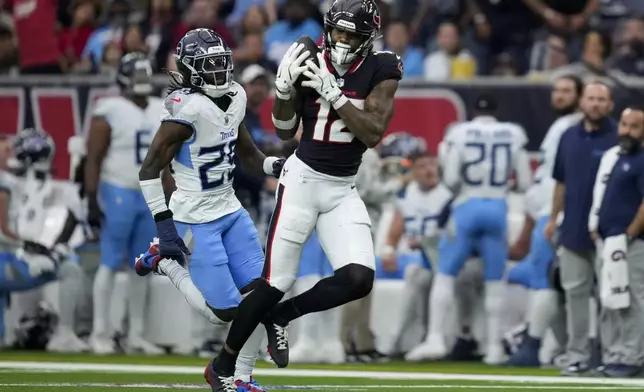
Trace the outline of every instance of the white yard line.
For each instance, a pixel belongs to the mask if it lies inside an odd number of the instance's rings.
[[[364,385],[360,386],[350,385],[328,385],[294,386],[268,386],[268,390],[282,391],[291,390],[333,390],[346,392],[351,391],[363,391],[375,389],[452,389],[501,390],[516,389],[518,386],[506,385],[488,385],[484,386],[478,385],[453,385],[448,384],[444,385]],[[122,384],[97,383],[0,383],[0,389],[12,387],[57,388],[101,388],[160,389],[169,389],[176,390],[180,389],[191,390],[208,390],[208,386],[201,384]],[[521,386],[520,389],[537,390],[559,390],[563,389],[570,390],[637,390],[641,389],[637,387],[611,386]]]
[[[487,374],[482,375],[466,374],[398,372],[334,370],[278,369],[256,369],[254,373],[257,377],[266,376],[286,377],[359,378],[378,380],[457,381],[525,383],[571,385],[577,384],[590,385],[617,385],[639,387],[644,387],[644,379],[615,379],[593,378],[579,378],[544,376],[497,375]],[[67,372],[102,372],[144,374],[182,374],[187,375],[196,374],[203,375],[203,367],[189,366],[100,364],[101,363],[76,363],[34,362],[0,361],[0,369],[26,370],[31,371],[35,370]]]

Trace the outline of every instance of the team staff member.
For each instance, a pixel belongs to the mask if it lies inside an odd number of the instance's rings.
[[[552,239],[557,226],[557,219],[561,212],[565,214],[560,229],[559,245],[561,245],[560,264],[560,274],[566,298],[567,326],[569,338],[567,349],[568,366],[562,371],[562,375],[577,375],[585,373],[589,370],[590,346],[588,337],[590,312],[588,304],[594,284],[594,262],[596,253],[594,243],[588,232],[588,218],[592,203],[592,196],[596,174],[603,153],[617,143],[616,122],[608,117],[614,107],[610,87],[598,81],[585,85],[580,106],[585,116],[581,122],[571,127],[562,135],[556,155],[553,176],[556,182],[550,219],[544,230],[546,237]]]
[[[604,181],[603,199],[596,191],[594,205],[599,205],[597,234],[604,240],[605,248],[603,262],[612,264],[602,266],[611,269],[610,274],[616,273],[612,270],[617,263],[610,260],[616,251],[625,252],[628,277],[627,281],[617,282],[608,278],[604,280],[605,274],[601,274],[600,286],[606,285],[612,295],[626,295],[630,297],[629,303],[624,306],[611,306],[606,302],[603,307],[600,328],[604,352],[603,365],[597,370],[609,377],[632,377],[640,374],[644,360],[644,333],[641,327],[644,323],[644,150],[644,107],[629,107],[623,111],[618,128],[619,145],[605,154],[596,182],[600,184]],[[625,284],[629,287],[628,294],[618,293],[612,289]],[[604,169],[606,159],[615,159],[611,154],[617,155],[613,167]],[[615,244],[614,240],[618,240],[619,247],[609,247],[608,242]],[[605,176],[610,173],[606,182]]]

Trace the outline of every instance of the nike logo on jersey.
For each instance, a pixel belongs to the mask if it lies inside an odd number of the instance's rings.
[[[351,188],[352,190],[356,188],[356,185],[351,185]]]
[[[181,98],[170,98],[172,101],[177,102],[181,102]]]

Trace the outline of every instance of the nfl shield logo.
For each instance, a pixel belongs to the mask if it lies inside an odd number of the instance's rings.
[[[225,125],[228,125],[229,121],[229,117],[228,116],[224,116],[224,121]]]
[[[342,88],[344,85],[344,79],[341,78],[337,79],[337,81],[338,87]]]

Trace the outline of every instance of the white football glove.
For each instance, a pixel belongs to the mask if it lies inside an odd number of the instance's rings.
[[[54,272],[56,269],[56,265],[54,261],[51,257],[45,255],[28,252],[22,248],[16,249],[16,257],[27,265],[29,274],[32,277],[38,277],[42,275],[42,274]]]
[[[291,98],[291,91],[295,82],[302,73],[306,70],[306,66],[302,64],[307,57],[311,54],[309,50],[302,52],[306,45],[295,42],[289,48],[283,58],[279,66],[275,82],[276,90],[276,96],[280,99],[287,100]]]
[[[302,82],[302,87],[309,87],[317,91],[324,100],[325,100],[336,109],[337,109],[344,105],[348,100],[338,85],[335,76],[330,72],[326,66],[323,53],[322,52],[317,54],[318,64],[311,60],[307,60],[306,64],[309,69],[303,73],[311,80]]]

